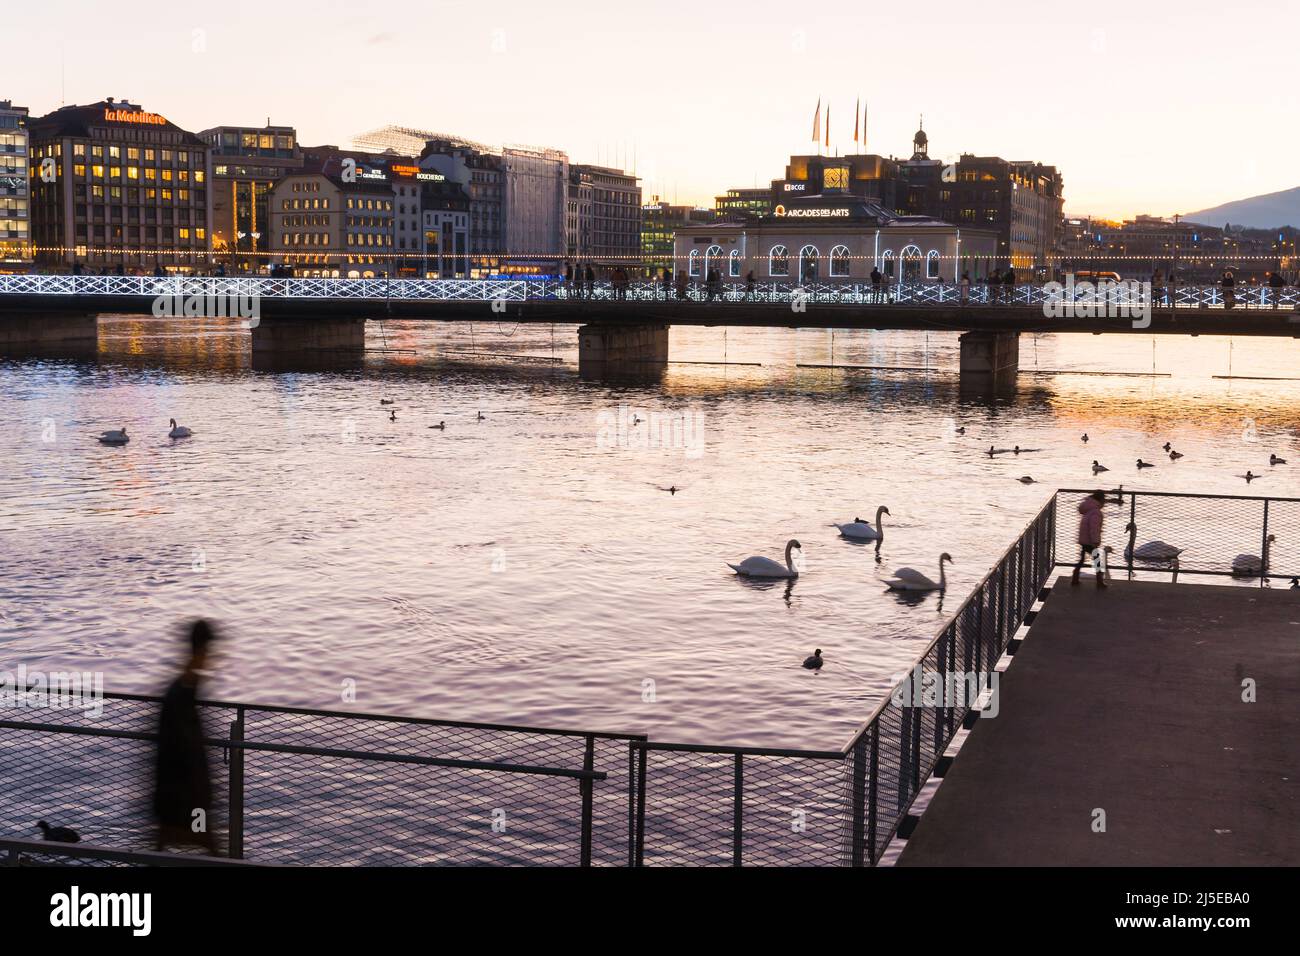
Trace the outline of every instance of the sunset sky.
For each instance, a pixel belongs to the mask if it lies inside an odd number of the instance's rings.
[[[3,28],[8,63],[0,94],[43,115],[61,104],[126,98],[193,130],[224,124],[296,125],[303,143],[349,145],[354,134],[389,123],[442,131],[493,144],[521,143],[562,148],[576,161],[622,165],[641,174],[646,197],[706,203],[728,187],[761,184],[781,175],[789,153],[811,151],[811,120],[819,96],[830,103],[833,151],[852,152],[854,97],[870,103],[869,151],[905,156],[922,112],[933,158],[950,159],[965,151],[1056,164],[1065,176],[1067,213],[1119,216],[1184,212],[1299,185],[1300,121],[1296,116],[1294,56],[1300,13],[1296,0],[1099,0],[1085,7],[1074,3],[985,4],[938,0],[916,5],[654,2],[637,6],[582,0],[545,5],[525,0],[359,3],[349,0],[274,4],[237,0],[222,4],[141,0],[102,17],[90,2],[51,0],[9,8]]]

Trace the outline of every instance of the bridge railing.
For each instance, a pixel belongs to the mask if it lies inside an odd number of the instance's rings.
[[[1231,577],[1263,586],[1300,576],[1300,498],[1269,496],[1185,494],[1164,492],[1115,490],[1107,493],[1107,502],[1103,507],[1103,547],[1110,549],[1106,557],[1112,576],[1139,571],[1174,576],[1175,562],[1164,556],[1142,547],[1153,542],[1162,542],[1179,551],[1176,562],[1178,575]],[[1073,566],[1080,552],[1077,535],[1079,521],[1078,504],[1095,489],[1062,489],[1056,493],[1058,549],[1062,567]],[[1258,566],[1239,557],[1257,558]]]
[[[683,289],[650,281],[578,283],[524,278],[475,279],[309,278],[0,274],[0,296],[12,295],[157,298],[198,296],[211,297],[454,302],[594,301],[846,304],[853,305],[1015,306],[1042,307],[1051,297],[1042,285],[1022,283],[1012,287],[974,283],[964,291],[955,284],[930,281],[891,281],[875,288],[868,282],[843,280],[801,282],[771,278],[749,285],[733,279],[711,284],[692,278]],[[1157,307],[1226,309],[1228,296],[1220,286],[1180,286],[1153,289],[1152,304]],[[1230,294],[1235,309],[1300,309],[1300,289],[1246,286]],[[1141,305],[1133,289],[1120,286],[1116,293],[1118,305]]]

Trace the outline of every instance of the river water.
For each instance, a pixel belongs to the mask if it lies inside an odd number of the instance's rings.
[[[371,322],[365,361],[328,372],[255,370],[239,323],[104,318],[97,352],[78,359],[0,357],[0,669],[101,670],[108,690],[158,691],[179,658],[178,624],[197,614],[217,619],[224,635],[208,694],[219,698],[459,719],[648,733],[656,740],[839,748],[1056,487],[1093,487],[1092,459],[1111,467],[1106,485],[1172,491],[1300,495],[1300,341],[1137,336],[1022,336],[1018,389],[997,399],[961,392],[955,333],[673,329],[671,367],[654,385],[612,385],[579,380],[574,327]],[[789,538],[803,543],[803,574],[793,586],[745,584],[726,567],[754,553],[779,559]],[[881,583],[897,565],[936,575],[940,551],[952,553],[947,595],[902,601]],[[889,508],[881,551],[841,540],[830,522],[874,516],[878,504]],[[125,426],[134,440],[120,449],[96,443],[99,431]],[[194,430],[190,440],[167,439],[171,417]],[[817,647],[827,662],[819,675],[799,665]],[[988,458],[989,445],[1038,450]],[[1166,440],[1186,456],[1174,464],[1159,449]],[[1270,469],[1270,451],[1294,462]],[[1137,457],[1159,464],[1138,476]],[[1246,469],[1266,476],[1246,489]]]

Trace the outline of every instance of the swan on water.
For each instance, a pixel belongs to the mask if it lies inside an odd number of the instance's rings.
[[[168,434],[168,438],[185,438],[193,436],[190,428],[186,426],[179,426],[173,417],[169,421],[171,428]]]
[[[125,445],[129,440],[125,426],[120,429],[102,432],[98,439],[100,443],[111,445]]]
[[[890,514],[889,508],[881,506],[877,509],[874,529],[870,523],[863,522],[861,518],[857,518],[852,522],[841,525],[835,524],[843,537],[858,540],[872,540],[883,539],[883,530],[881,524],[881,516]]]
[[[1256,576],[1267,570],[1270,546],[1276,539],[1276,535],[1270,534],[1265,540],[1263,548],[1263,556],[1244,553],[1237,555],[1232,562],[1232,573],[1236,576]]]
[[[816,649],[813,655],[805,659],[802,666],[807,669],[817,671],[821,669],[823,665],[822,653],[821,649]]]
[[[1144,543],[1139,547],[1135,547],[1137,528],[1133,522],[1129,522],[1124,529],[1129,532],[1129,540],[1124,553],[1126,560],[1136,560],[1145,562],[1162,563],[1173,561],[1186,549],[1180,549],[1158,539]]]
[[[952,563],[951,555],[945,552],[939,557],[939,579],[938,584],[913,568],[907,567],[896,569],[893,573],[893,577],[885,581],[890,590],[923,591],[946,590],[946,582],[945,563]]]
[[[1092,465],[1092,473],[1097,474],[1103,472],[1110,471],[1106,466],[1099,464],[1098,460],[1093,460]]]
[[[727,563],[738,575],[761,578],[797,578],[800,572],[793,565],[791,556],[793,550],[801,549],[801,545],[795,538],[787,542],[785,550],[785,566],[764,556],[752,556],[747,558],[738,565]]]

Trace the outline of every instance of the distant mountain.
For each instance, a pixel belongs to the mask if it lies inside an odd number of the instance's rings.
[[[1182,219],[1207,225],[1222,227],[1226,223],[1254,228],[1270,229],[1288,225],[1300,228],[1300,187],[1234,201],[1204,210],[1183,215]]]

